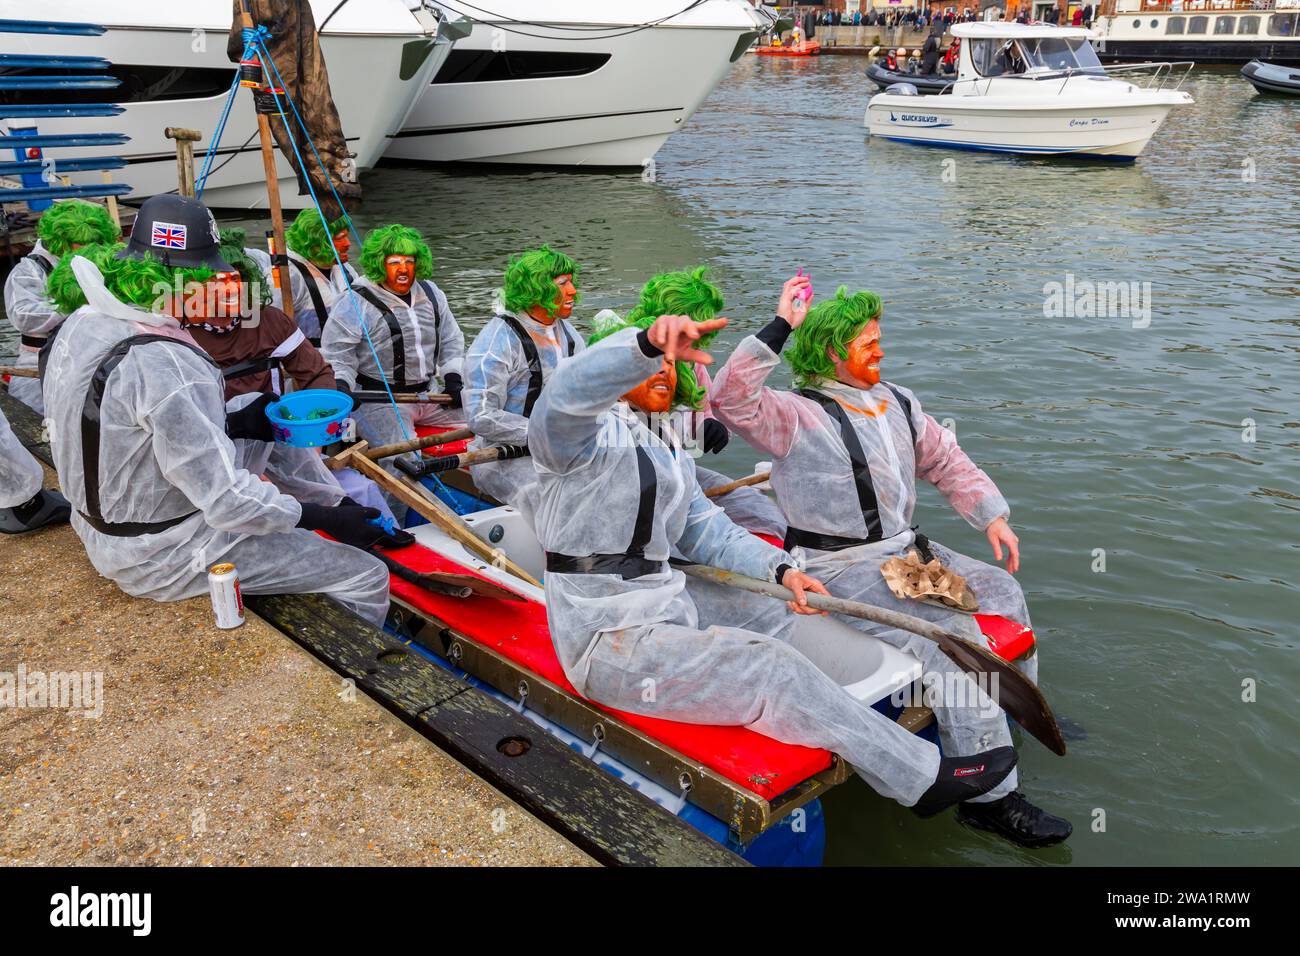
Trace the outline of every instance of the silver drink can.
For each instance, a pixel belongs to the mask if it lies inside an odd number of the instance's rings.
[[[221,563],[211,567],[208,574],[208,581],[217,627],[221,629],[231,629],[241,627],[245,621],[244,612],[238,574],[234,564],[230,563]]]

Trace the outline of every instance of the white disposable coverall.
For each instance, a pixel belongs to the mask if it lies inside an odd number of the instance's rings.
[[[359,550],[295,527],[302,513],[298,503],[237,465],[237,451],[225,433],[224,383],[218,368],[181,343],[193,342],[173,319],[127,307],[109,295],[95,266],[80,256],[72,265],[89,303],[70,316],[51,350],[43,389],[51,426],[51,445],[63,492],[74,507],[71,522],[95,568],[131,595],[167,601],[200,595],[207,590],[206,571],[213,563],[234,562],[245,594],[325,592],[369,621],[381,623],[388,607],[388,571],[381,562]],[[87,506],[81,421],[93,371],[117,342],[140,333],[163,334],[178,342],[152,342],[133,347],[107,379],[100,414],[100,511],[108,522],[158,522],[185,515],[187,519],[161,532],[125,537],[99,532],[82,516]]]
[[[546,573],[545,584],[550,632],[566,675],[579,691],[594,700],[619,709],[692,723],[746,726],[781,741],[831,749],[847,759],[876,791],[912,806],[937,778],[939,750],[855,699],[790,645],[765,633],[724,626],[698,615],[681,571],[667,569],[627,580],[613,574]],[[772,581],[778,565],[795,563],[789,555],[739,528],[701,493],[690,457],[657,439],[618,398],[659,369],[662,358],[645,356],[632,328],[613,335],[559,366],[535,407],[528,433],[539,478],[535,524],[545,550],[572,556],[623,553],[629,546],[641,495],[636,447],[645,449],[656,477],[655,510],[644,558],[663,562],[672,549],[691,560]]]
[[[288,267],[290,278],[295,323],[310,340],[317,341],[321,336],[322,316],[317,314],[316,305],[298,267],[291,263]],[[332,309],[340,295],[346,295],[346,284],[337,265],[332,266],[327,273],[309,260],[289,249],[288,259],[303,264],[314,283],[327,314]],[[358,281],[358,275],[349,262],[343,266],[354,283]]]
[[[0,412],[0,508],[14,507],[30,501],[42,487],[44,473],[40,464],[21,443],[4,415]]]
[[[49,274],[59,261],[38,241],[31,253],[17,262],[7,278],[4,287],[4,302],[6,314],[10,322],[22,335],[37,338],[45,338],[61,324],[65,317],[47,296]],[[44,413],[40,383],[37,379],[13,377],[9,384],[10,394],[39,413]],[[20,344],[15,365],[20,368],[34,369],[38,367],[39,346]],[[41,268],[41,261],[49,268]]]
[[[491,446],[527,444],[529,418],[524,415],[532,377],[528,359],[517,335],[502,317],[496,316],[487,323],[472,343],[466,355],[464,402],[467,424],[476,435],[469,447],[473,450]],[[583,338],[566,319],[558,319],[548,327],[522,311],[511,315],[530,338],[536,348],[542,383],[547,382],[559,362],[586,349]],[[536,482],[536,471],[530,459],[520,458],[474,466],[473,477],[477,488],[506,504],[519,504],[519,491]]]

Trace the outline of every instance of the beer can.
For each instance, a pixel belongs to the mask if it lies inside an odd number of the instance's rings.
[[[208,580],[217,628],[232,629],[243,625],[245,619],[238,574],[235,565],[231,563],[221,563],[211,567],[208,574]]]

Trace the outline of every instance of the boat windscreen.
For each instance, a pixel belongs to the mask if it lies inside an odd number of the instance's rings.
[[[1022,39],[1020,43],[1030,67],[1055,71],[1089,69],[1102,70],[1100,62],[1093,48],[1086,38],[1040,37],[1042,38]]]

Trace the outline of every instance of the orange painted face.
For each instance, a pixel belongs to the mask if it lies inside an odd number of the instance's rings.
[[[671,407],[677,384],[677,371],[674,363],[670,363],[665,356],[660,370],[624,395],[623,399],[638,409],[651,414],[665,414]]]
[[[553,280],[557,288],[556,311],[556,317],[562,319],[568,319],[572,313],[577,291],[571,274],[562,274]]]
[[[877,318],[867,323],[859,334],[847,347],[848,356],[844,360],[832,352],[831,357],[836,369],[838,381],[861,388],[870,388],[880,382],[879,364],[884,354],[880,344],[880,326]]]
[[[351,244],[347,230],[343,230],[331,238],[340,262],[345,264],[348,262]]]
[[[415,280],[415,257],[410,255],[392,255],[385,258],[385,284],[391,291],[404,296],[409,292]]]

